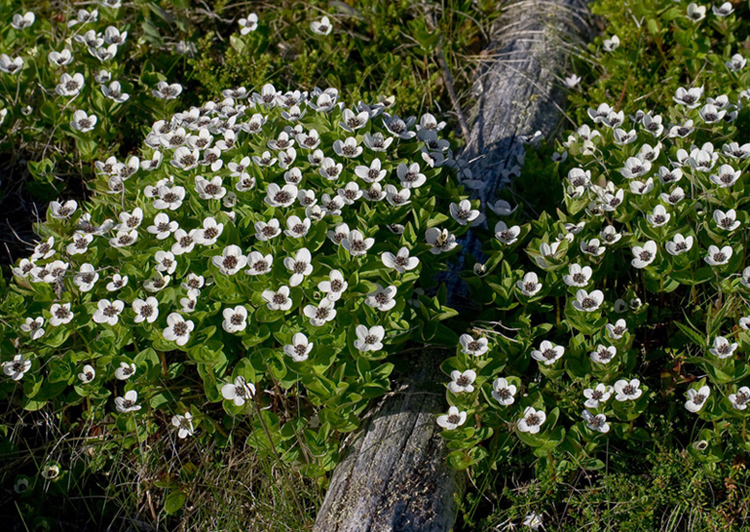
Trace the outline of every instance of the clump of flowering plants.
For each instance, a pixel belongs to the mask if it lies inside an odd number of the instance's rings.
[[[587,469],[602,468],[601,455],[609,443],[642,445],[653,437],[648,428],[657,416],[667,416],[690,443],[686,450],[708,464],[750,449],[746,410],[750,400],[750,334],[750,270],[747,259],[747,173],[750,150],[746,131],[735,126],[747,120],[747,91],[724,87],[725,93],[706,94],[701,84],[677,88],[662,110],[641,110],[630,117],[605,103],[588,110],[590,120],[571,135],[546,171],[560,168],[565,201],[554,217],[546,213],[526,224],[504,199],[490,207],[498,216],[490,221],[484,249],[488,259],[465,274],[476,301],[485,304],[472,331],[462,336],[457,354],[442,366],[451,379],[446,393],[452,412],[437,420],[446,430],[453,465],[466,468],[492,454],[492,461],[505,459],[518,438],[547,464],[558,447]],[[489,449],[478,444],[489,439]]]
[[[392,364],[383,360],[411,339],[450,338],[450,331],[438,322],[456,313],[444,305],[445,290],[430,298],[417,290],[434,292],[436,273],[446,268],[446,258],[457,251],[456,237],[467,231],[476,213],[453,180],[452,155],[447,143],[437,143],[439,124],[430,114],[402,119],[385,112],[383,105],[346,107],[335,89],[285,92],[266,84],[259,90],[227,89],[224,98],[153,123],[139,156],[99,160],[90,202],[51,202],[46,221],[36,227],[41,239],[30,256],[16,263],[9,296],[3,304],[10,333],[1,347],[5,378],[0,385],[1,396],[30,410],[80,405],[86,422],[122,432],[130,445],[168,429],[180,437],[213,437],[225,442],[248,419],[249,442],[263,452],[278,453],[287,461],[306,465],[308,474],[318,475],[335,464],[338,434],[354,430],[368,401],[388,391]]]

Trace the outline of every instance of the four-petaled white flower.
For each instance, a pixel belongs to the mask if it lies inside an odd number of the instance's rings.
[[[224,399],[233,401],[236,406],[240,406],[244,405],[245,401],[253,398],[256,392],[256,389],[253,383],[247,382],[243,376],[237,376],[232,383],[228,383],[222,386],[221,393]]]
[[[342,294],[348,287],[348,283],[344,278],[342,273],[338,270],[333,269],[329,274],[329,279],[318,283],[318,289],[325,293],[327,298],[332,301],[336,301],[340,299]]]
[[[589,284],[592,274],[593,273],[591,267],[587,266],[581,267],[579,264],[575,263],[569,265],[569,273],[563,276],[564,283],[568,286],[584,287]]]
[[[306,248],[298,250],[294,258],[290,257],[286,257],[283,262],[285,267],[291,272],[290,283],[291,288],[297,286],[303,282],[304,278],[310,275],[313,271],[313,267],[311,263],[312,259],[310,251]]]
[[[135,314],[134,320],[136,324],[145,321],[152,323],[158,318],[159,312],[157,299],[152,296],[146,298],[146,300],[141,299],[137,299],[132,302],[132,308]]]
[[[375,242],[374,238],[365,238],[361,232],[357,230],[352,230],[341,242],[342,246],[353,256],[361,256],[365,255]]]
[[[279,310],[286,311],[290,309],[293,303],[292,299],[289,297],[290,291],[289,286],[282,286],[276,291],[270,290],[266,290],[262,292],[261,296],[267,303],[268,308],[271,310]]]
[[[692,413],[698,413],[705,405],[707,400],[710,395],[710,387],[705,385],[696,390],[697,389],[689,389],[687,393],[687,400],[685,403],[685,408]]]
[[[82,110],[76,110],[70,123],[71,128],[82,133],[88,132],[93,130],[98,120],[97,116],[93,114],[88,114]]]
[[[604,300],[603,292],[599,290],[595,290],[590,293],[583,289],[579,289],[576,293],[576,299],[572,304],[576,310],[584,312],[593,312],[599,309]]]
[[[607,52],[611,52],[618,48],[620,44],[619,36],[614,35],[610,38],[604,40],[602,46],[603,50]]]
[[[138,393],[134,390],[130,390],[125,393],[123,397],[116,397],[114,400],[116,407],[117,411],[121,413],[133,412],[141,409],[141,406],[136,404],[138,397]]]
[[[81,373],[77,375],[78,379],[84,384],[92,382],[96,376],[96,372],[94,367],[86,363],[82,369]]]
[[[24,374],[30,370],[32,364],[30,360],[26,359],[23,354],[18,354],[14,356],[13,360],[2,363],[4,374],[10,377],[12,380],[17,381],[21,379],[24,375]]]
[[[192,414],[189,412],[187,412],[183,415],[174,415],[171,420],[172,425],[178,428],[178,438],[183,439],[194,434],[194,428],[192,422]]]
[[[390,285],[384,288],[383,286],[375,282],[376,288],[373,292],[368,293],[365,301],[368,306],[372,307],[384,312],[391,310],[396,304],[395,297],[397,293],[397,289],[395,285]]]
[[[720,229],[731,232],[738,228],[741,224],[736,218],[736,211],[733,209],[729,209],[726,213],[719,209],[716,209],[713,214],[714,221]]]
[[[671,217],[671,214],[667,212],[665,208],[661,205],[657,205],[651,214],[647,214],[646,218],[650,224],[654,227],[660,227],[668,223]]]
[[[284,352],[296,362],[302,362],[308,359],[310,353],[314,345],[313,343],[309,342],[307,336],[302,333],[296,333],[292,338],[292,343],[284,346]]]
[[[77,209],[77,202],[74,200],[68,200],[62,204],[56,201],[51,201],[49,205],[50,213],[49,213],[52,218],[63,220],[71,217]],[[54,243],[54,239],[52,239],[51,243]]]
[[[255,13],[251,13],[246,17],[240,18],[238,22],[240,27],[240,34],[245,35],[256,30],[258,26],[258,17]]]
[[[607,364],[611,362],[615,356],[617,352],[616,346],[609,346],[609,347],[599,344],[596,350],[590,353],[590,358],[595,362],[603,364]]]
[[[242,252],[241,248],[236,245],[230,245],[224,249],[221,256],[216,256],[212,257],[212,262],[224,275],[233,275],[243,268],[247,265],[247,257]]]
[[[627,322],[623,319],[618,319],[614,325],[608,323],[606,326],[607,333],[610,338],[614,340],[620,340],[627,331]]]
[[[521,280],[517,281],[516,285],[523,295],[530,297],[532,297],[538,293],[542,289],[542,285],[539,281],[537,274],[533,272],[530,272],[525,274]]]
[[[454,394],[463,393],[470,393],[474,391],[473,383],[476,381],[476,371],[469,369],[462,372],[454,369],[451,373],[451,381],[448,385],[448,389]]]
[[[632,248],[632,252],[635,258],[631,260],[631,265],[636,268],[641,269],[646,267],[653,262],[656,257],[656,253],[657,249],[655,241],[650,240],[642,246],[635,246]]]
[[[462,200],[457,204],[452,202],[449,207],[450,213],[453,219],[461,225],[471,224],[473,226],[481,223],[484,219],[484,215],[481,214],[479,210],[473,209],[469,200]]]
[[[44,318],[40,316],[36,318],[32,318],[28,317],[25,319],[25,323],[21,324],[20,327],[22,331],[29,333],[31,340],[35,340],[39,338],[44,335],[45,330],[43,329],[44,323]]]
[[[591,414],[588,410],[582,410],[582,416],[587,425],[587,427],[598,432],[606,433],[610,430],[610,426],[606,421],[606,416],[602,413],[595,415]]]
[[[702,20],[706,15],[706,6],[698,6],[694,1],[688,5],[686,14],[688,18],[695,22]]]
[[[512,244],[516,242],[520,234],[521,230],[519,226],[514,226],[509,228],[505,222],[499,220],[494,228],[495,238],[504,244],[508,245]]]
[[[502,405],[507,406],[514,403],[515,399],[515,395],[517,388],[515,385],[511,384],[504,378],[497,378],[493,383],[492,397]]]
[[[406,247],[401,247],[395,256],[390,252],[382,252],[381,259],[382,263],[387,267],[395,269],[400,273],[412,270],[417,267],[420,261],[417,257],[409,257],[409,249]]]
[[[643,391],[639,387],[641,382],[637,379],[633,379],[629,381],[625,379],[620,379],[614,383],[614,392],[616,393],[615,400],[623,402],[629,400],[633,400],[637,399],[642,395]]]
[[[750,388],[746,386],[742,386],[736,393],[729,394],[728,399],[734,408],[738,410],[745,410],[747,406],[750,401]]]
[[[181,93],[183,89],[181,85],[178,83],[169,84],[165,81],[158,81],[156,89],[152,90],[153,95],[158,98],[165,99],[174,99],[178,97]]]
[[[584,403],[587,408],[598,408],[601,403],[605,403],[610,399],[613,389],[613,388],[602,383],[599,383],[594,389],[590,388],[584,389],[583,394],[587,400]]]
[[[175,342],[179,346],[183,346],[189,341],[190,333],[194,328],[194,323],[190,320],[185,320],[178,312],[171,312],[167,318],[167,326],[163,331],[163,335],[166,340]]]
[[[381,326],[368,327],[360,324],[355,329],[355,331],[357,338],[354,342],[354,347],[363,352],[371,351],[375,352],[380,350],[384,347],[382,341],[385,334],[385,329]]]
[[[565,349],[563,346],[556,345],[549,341],[546,340],[542,341],[538,350],[532,350],[531,355],[534,359],[547,365],[552,365],[563,356]]]
[[[462,348],[463,353],[474,356],[480,356],[486,353],[489,349],[488,341],[487,338],[481,337],[476,339],[468,334],[462,334],[459,338],[459,342]]]
[[[335,318],[337,312],[334,307],[336,303],[327,298],[323,298],[317,307],[313,305],[307,305],[303,310],[304,315],[308,317],[312,326],[319,327],[332,320]]]
[[[691,249],[693,245],[694,240],[692,236],[685,237],[684,238],[682,234],[678,233],[674,235],[673,239],[665,244],[665,248],[668,253],[675,256],[680,254],[685,253]]]
[[[541,425],[546,421],[546,413],[541,410],[537,410],[530,406],[525,408],[522,418],[517,423],[518,429],[522,432],[528,432],[531,434],[539,433]]]
[[[311,31],[319,35],[325,36],[330,34],[332,30],[332,26],[330,21],[328,17],[324,16],[320,21],[311,21],[310,26]]]
[[[714,245],[710,245],[708,251],[708,255],[704,257],[704,261],[711,266],[718,266],[727,264],[731,258],[733,253],[733,250],[731,246],[725,246],[720,249]]]
[[[120,362],[120,366],[115,369],[114,375],[116,379],[121,380],[127,380],[136,373],[136,365],[133,363],[124,362]]]
[[[455,406],[450,406],[447,414],[438,416],[436,421],[439,426],[447,430],[453,430],[464,424],[467,418],[467,414],[465,411],[461,411]]]
[[[50,321],[50,325],[55,326],[55,327],[61,324],[67,324],[74,318],[74,314],[71,310],[71,303],[66,303],[62,304],[56,303],[51,306],[50,310],[51,316]]]
[[[72,76],[67,73],[63,73],[60,78],[60,82],[56,87],[55,91],[59,95],[72,98],[78,96],[79,93],[84,84],[84,78],[82,73],[76,73]]]
[[[724,336],[719,336],[714,339],[713,346],[709,350],[709,352],[720,359],[724,359],[730,357],[738,347],[738,343],[730,343]]]
[[[453,250],[458,244],[457,244],[455,235],[451,234],[447,229],[440,229],[436,227],[431,227],[425,233],[426,242],[431,245],[430,252],[434,254],[437,254]]]
[[[97,323],[103,324],[104,323],[113,326],[119,322],[119,315],[124,309],[124,303],[119,300],[110,301],[106,299],[101,299],[97,305],[97,309],[94,314],[92,319]]]
[[[222,323],[222,328],[229,333],[235,333],[243,331],[247,325],[247,317],[248,315],[247,310],[243,305],[239,305],[233,308],[228,308],[224,309],[222,314],[224,319]]]

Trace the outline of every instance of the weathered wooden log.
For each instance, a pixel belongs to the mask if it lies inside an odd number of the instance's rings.
[[[448,532],[455,523],[457,507],[455,500],[463,479],[444,463],[447,451],[435,421],[435,415],[445,410],[444,392],[440,384],[445,380],[438,368],[445,354],[426,348],[415,360],[414,371],[400,380],[393,392],[383,399],[350,440],[334,473],[313,532]],[[467,145],[459,161],[487,185],[478,192],[485,205],[503,184],[504,171],[523,149],[519,141],[520,135],[538,130],[548,134],[559,121],[562,100],[557,79],[566,56],[564,42],[568,42],[585,26],[585,0],[524,0],[508,6],[495,31],[490,52],[492,60],[478,80],[480,95]]]

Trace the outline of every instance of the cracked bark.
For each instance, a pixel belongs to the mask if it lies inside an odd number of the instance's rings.
[[[443,376],[438,367],[448,354],[426,347],[415,359],[413,372],[394,385],[396,391],[383,398],[351,438],[336,469],[313,532],[448,532],[455,523],[457,508],[455,497],[460,491],[463,477],[446,466],[445,459],[447,452],[434,417],[446,409]],[[491,60],[477,81],[478,103],[473,114],[470,137],[458,160],[488,185],[477,194],[485,206],[503,184],[503,172],[524,151],[518,136],[540,130],[547,136],[556,129],[560,121],[564,96],[558,88],[569,43],[588,31],[586,0],[523,0],[509,4],[494,29],[490,52]],[[467,252],[475,253],[478,243],[466,242]],[[461,289],[451,282],[453,292]]]

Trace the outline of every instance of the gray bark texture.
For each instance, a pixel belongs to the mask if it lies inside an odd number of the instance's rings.
[[[414,371],[394,386],[395,391],[384,398],[346,444],[341,463],[336,467],[313,532],[447,532],[453,528],[457,514],[456,495],[460,492],[463,476],[448,468],[445,459],[447,451],[435,421],[436,415],[446,410],[444,390],[440,384],[446,380],[438,368],[446,354],[426,348],[415,358]],[[586,2],[582,0],[523,0],[509,4],[494,31],[491,60],[478,79],[478,106],[473,114],[469,141],[458,161],[471,170],[474,176],[487,184],[478,194],[485,205],[503,184],[503,171],[524,151],[518,136],[540,130],[545,134],[551,133],[559,123],[563,98],[559,80],[570,44],[586,29]]]

